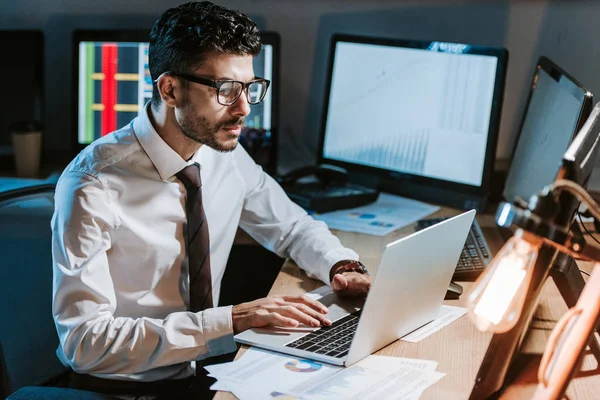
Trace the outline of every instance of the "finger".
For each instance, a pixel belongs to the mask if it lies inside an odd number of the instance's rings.
[[[299,303],[304,304],[317,311],[321,313],[327,313],[328,311],[326,306],[320,302],[312,299],[307,296],[285,296],[281,298],[287,302],[294,303]]]
[[[278,307],[272,310],[286,317],[291,318],[305,325],[315,327],[321,326],[321,322],[317,319],[308,314],[303,312],[292,304],[287,305]]]
[[[302,312],[306,314],[311,316],[316,319],[322,324],[327,326],[331,325],[331,321],[327,318],[325,314],[318,312],[304,304],[300,303],[288,303],[291,304],[297,308]]]
[[[370,276],[358,273],[354,273],[353,276],[348,279],[348,286],[347,290],[351,295],[362,296],[366,296],[370,290],[372,279],[372,277]]]
[[[354,272],[348,272],[343,274],[346,279],[347,284],[344,289],[339,291],[338,294],[346,296],[366,296],[371,287],[372,277],[367,275]]]
[[[272,326],[295,327],[299,326],[299,322],[295,319],[286,317],[276,312],[271,312],[265,315],[265,322]]]
[[[348,281],[346,277],[342,274],[335,274],[331,283],[331,288],[336,292],[346,291],[348,285]]]

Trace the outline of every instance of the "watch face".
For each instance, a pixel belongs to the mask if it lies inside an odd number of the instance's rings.
[[[361,268],[363,273],[368,274],[368,271],[363,263],[359,261],[357,261],[358,264]]]

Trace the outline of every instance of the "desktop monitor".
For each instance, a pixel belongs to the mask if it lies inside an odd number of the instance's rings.
[[[542,56],[538,61],[533,77],[529,96],[522,120],[503,194],[505,200],[511,202],[518,198],[527,201],[536,193],[555,180],[562,163],[562,157],[575,135],[583,125],[589,116],[593,106],[593,95],[574,78],[549,59]]]
[[[341,166],[349,171],[349,180],[384,191],[435,203],[465,209],[483,209],[488,195],[497,139],[508,54],[507,49],[445,42],[374,38],[334,34],[332,38],[329,70],[326,87],[324,115],[321,132],[319,162]]]
[[[152,82],[148,67],[148,48],[149,32],[133,30],[89,31],[74,31],[73,38],[75,103],[76,149],[80,149],[95,140],[129,123],[152,96]],[[253,63],[255,75],[272,81],[265,99],[260,104],[251,106],[251,113],[246,118],[246,126],[243,130],[239,140],[255,161],[271,174],[275,173],[277,162],[277,141],[279,70],[279,34],[272,32],[261,33],[263,49],[259,56],[255,57]]]
[[[38,30],[0,30],[0,52],[3,56],[0,66],[0,76],[2,76],[2,86],[4,95],[0,97],[0,166],[13,168],[14,157],[10,132],[10,127],[14,122],[29,121],[36,121],[43,122],[44,118],[43,95],[44,55],[44,39],[43,32]]]

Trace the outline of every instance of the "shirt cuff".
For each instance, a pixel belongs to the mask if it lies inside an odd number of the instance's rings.
[[[329,275],[330,277],[330,271],[334,264],[342,260],[359,260],[359,255],[354,251],[350,249],[346,248],[338,248],[327,252],[323,258],[324,264],[319,270],[319,277],[322,281],[328,285],[330,285]]]
[[[202,330],[204,336],[206,340],[206,346],[207,352],[202,358],[210,357],[233,352],[238,349],[233,339],[232,306],[205,309],[201,312]]]

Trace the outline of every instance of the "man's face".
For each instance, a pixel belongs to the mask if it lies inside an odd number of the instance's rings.
[[[217,91],[213,88],[197,84],[192,82],[188,82],[188,89],[184,91],[185,95],[182,108],[175,108],[175,116],[183,134],[197,142],[222,152],[232,151],[236,148],[241,130],[244,125],[244,119],[250,112],[250,107],[244,90],[239,98],[234,104],[227,106],[221,105],[217,100]],[[235,80],[243,82],[251,81],[254,77],[252,56],[243,56],[216,54],[208,54],[202,66],[190,72],[195,75],[212,80]]]

